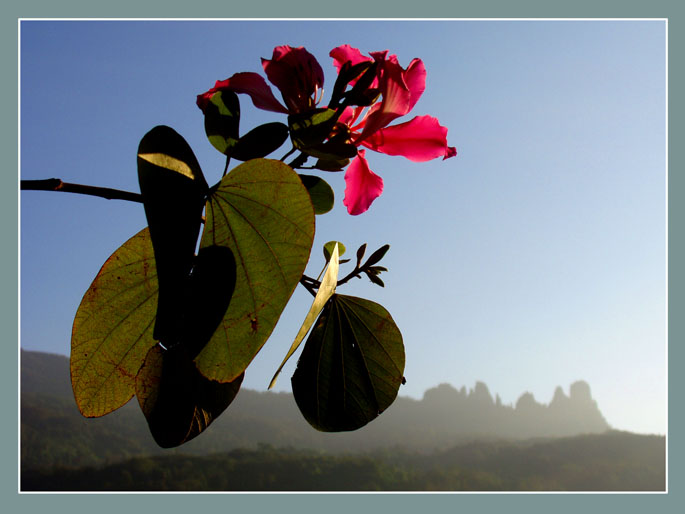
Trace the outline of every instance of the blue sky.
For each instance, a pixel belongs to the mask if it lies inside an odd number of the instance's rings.
[[[345,42],[366,52],[389,49],[405,65],[420,56],[428,72],[426,91],[410,115],[432,114],[448,127],[448,143],[458,148],[457,158],[420,163],[367,151],[370,167],[385,179],[385,193],[362,216],[349,217],[341,203],[344,187],[343,174],[324,174],[336,193],[336,209],[317,219],[317,237],[308,271],[315,276],[322,265],[321,244],[335,238],[354,250],[365,241],[371,248],[390,243],[384,289],[356,280],[340,292],[366,297],[388,307],[403,333],[407,353],[406,382],[399,394],[420,398],[425,390],[443,382],[470,387],[479,379],[506,403],[514,403],[523,392],[531,391],[539,402],[549,403],[557,384],[567,390],[573,380],[586,380],[608,422],[619,430],[666,432],[666,263],[665,24],[660,21],[401,21],[65,22],[22,22],[21,31],[21,178],[48,178],[137,191],[136,150],[140,139],[153,125],[170,124],[190,142],[210,184],[220,179],[224,159],[207,141],[195,96],[237,71],[261,71],[260,57],[268,58],[276,45],[305,46],[324,67],[328,95],[336,76],[327,52]],[[107,256],[146,224],[142,205],[66,194],[29,191],[21,193],[21,347],[68,354],[72,320],[82,296]],[[270,339],[247,371],[244,386],[264,391],[295,335],[312,297],[299,287]],[[279,115],[256,110],[246,98],[241,100],[243,128],[280,119]],[[285,367],[275,388],[288,391],[295,357]]]

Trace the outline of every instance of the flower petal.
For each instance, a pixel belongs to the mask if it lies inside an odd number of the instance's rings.
[[[366,107],[360,106],[355,107],[347,106],[343,111],[338,120],[339,122],[344,124],[352,128],[354,125],[357,119],[365,108]]]
[[[412,61],[404,72],[403,77],[405,83],[410,92],[410,103],[408,112],[413,108],[425,90],[426,72],[425,67],[421,59],[415,58]]]
[[[447,147],[446,150],[443,160],[453,157],[457,155],[457,152],[456,147]]]
[[[383,182],[382,178],[371,171],[365,158],[365,150],[360,150],[358,154],[347,168],[345,175],[346,188],[343,203],[347,208],[349,214],[354,215],[358,215],[368,210],[373,201],[380,196],[383,190]]]
[[[272,60],[262,59],[262,65],[269,81],[279,89],[285,102],[291,113],[303,112],[314,107],[316,93],[322,89],[324,81],[324,73],[316,58],[303,47],[292,47],[285,45],[274,48]]]
[[[423,162],[439,157],[447,158],[456,156],[456,148],[447,146],[447,128],[440,125],[438,119],[431,116],[417,116],[410,121],[381,129],[366,138],[361,144],[375,151],[391,155],[401,155],[415,162]]]
[[[215,92],[223,90],[230,90],[236,93],[243,93],[249,95],[254,105],[258,108],[269,111],[288,114],[288,110],[275,98],[270,88],[262,76],[256,73],[250,72],[241,72],[236,74],[225,80],[221,81],[217,81],[213,88],[197,97],[197,104],[200,109],[204,111],[211,97]]]
[[[345,62],[350,61],[353,66],[361,62],[368,61],[373,61],[373,59],[364,55],[356,48],[354,48],[347,44],[334,48],[328,55],[334,59],[334,65],[339,73],[342,66]]]
[[[360,142],[387,125],[395,119],[408,113],[414,105],[412,101],[412,92],[404,81],[405,70],[398,64],[396,56],[392,55],[389,59],[382,61],[380,84],[382,99],[380,106],[374,105],[365,118],[365,124],[360,137],[357,142]],[[385,56],[386,52],[371,53],[378,60]]]

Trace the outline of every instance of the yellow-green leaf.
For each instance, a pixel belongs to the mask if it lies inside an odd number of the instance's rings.
[[[102,416],[124,405],[135,393],[135,377],[150,348],[156,344],[152,334],[157,306],[158,289],[156,265],[148,229],[146,228],[131,238],[112,254],[104,264],[84,296],[75,316],[72,333],[70,364],[73,392],[80,412],[87,417]]]
[[[156,343],[153,334],[157,308],[158,290],[157,271],[149,231],[147,227],[121,246],[106,262],[84,296],[75,318],[72,336],[71,365],[72,384],[76,401],[81,413],[89,417],[102,416],[124,405],[134,395],[136,377],[149,351]],[[186,293],[184,309],[179,312],[178,334],[173,349],[180,349],[193,357],[201,350],[222,321],[235,286],[235,261],[230,248],[211,246],[201,249],[193,261],[193,270]]]
[[[346,248],[344,244],[338,241],[329,241],[323,245],[323,255],[327,263],[331,258],[334,248],[337,247],[338,251],[338,258],[346,253]]]
[[[215,92],[206,106],[204,110],[205,122],[205,132],[210,142],[217,150],[226,155],[230,155],[233,148],[238,143],[239,133],[240,111],[239,99],[233,91],[227,90]]]
[[[210,196],[206,208],[206,224],[201,240],[201,248],[212,245],[230,248],[236,260],[236,287],[228,309],[217,331],[195,360],[199,370],[206,378],[229,383],[242,373],[268,338],[304,271],[310,254],[314,233],[314,213],[309,194],[296,173],[288,166],[278,161],[266,159],[256,159],[241,164],[225,176]]]
[[[336,288],[339,269],[339,245],[335,241],[329,260],[326,272],[312,304],[298,333],[287,354],[274,375],[268,387],[270,389],[274,386],[277,378],[283,367],[299,346],[325,305],[335,292]]]

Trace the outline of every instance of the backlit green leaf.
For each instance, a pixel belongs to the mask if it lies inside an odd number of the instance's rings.
[[[338,256],[342,256],[346,252],[346,248],[344,244],[338,241],[329,241],[323,245],[323,252],[326,262],[329,262],[333,253],[334,248],[337,246],[338,252]]]
[[[226,155],[230,155],[233,147],[237,144],[239,135],[240,108],[238,96],[233,92],[229,90],[219,91],[214,93],[204,110],[205,122],[205,130],[210,143],[220,152]]]
[[[152,335],[157,307],[158,290],[156,265],[148,229],[146,228],[124,243],[104,264],[84,296],[75,316],[72,333],[70,364],[72,385],[77,405],[83,415],[89,417],[101,416],[115,410],[130,400],[135,391],[135,377],[148,352],[156,343]]]
[[[72,385],[77,405],[84,416],[92,417],[104,415],[120,407],[132,397],[135,391],[135,378],[148,352],[156,343],[153,332],[157,307],[158,289],[157,270],[149,230],[146,228],[122,245],[106,262],[84,296],[75,318],[72,335],[71,364]],[[235,287],[236,273],[235,259],[229,248],[210,246],[201,249],[194,261],[183,310],[179,312],[178,334],[172,348],[179,348],[193,357],[203,348],[221,322]]]
[[[276,160],[254,159],[234,168],[211,194],[206,209],[206,224],[201,240],[201,247],[214,245],[230,248],[236,260],[236,288],[220,327],[195,360],[199,370],[205,377],[222,382],[232,381],[242,373],[268,338],[303,273],[309,257],[314,235],[314,213],[309,195],[297,174],[288,166]]]
[[[293,393],[299,409],[310,424],[320,431],[346,431],[358,429],[375,418],[392,404],[402,383],[405,358],[402,336],[389,313],[379,304],[360,298],[335,294],[329,301],[307,339],[292,380]]]

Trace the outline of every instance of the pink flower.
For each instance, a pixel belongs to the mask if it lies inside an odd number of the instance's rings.
[[[263,68],[270,82],[280,90],[284,101],[290,113],[304,112],[313,109],[319,101],[323,87],[324,77],[323,70],[313,55],[302,47],[292,48],[286,45],[274,48],[272,60],[262,59]]]
[[[437,119],[431,116],[418,116],[405,123],[388,126],[394,120],[409,113],[415,105],[425,89],[426,70],[421,59],[413,59],[405,70],[401,67],[395,55],[387,56],[388,51],[370,53],[371,57],[363,56],[360,51],[347,45],[334,48],[330,53],[338,72],[347,61],[353,65],[366,61],[376,61],[379,65],[377,82],[371,86],[380,88],[381,99],[367,109],[360,107],[346,109],[339,121],[350,127],[353,144],[391,155],[400,155],[418,163],[440,157],[446,159],[456,155],[456,148],[447,146],[447,128],[440,125]],[[364,151],[360,151],[345,173],[346,186],[344,203],[352,215],[362,214],[383,191],[383,180],[371,171],[366,160]]]
[[[249,95],[254,105],[260,109],[287,114],[299,113],[312,109],[318,103],[324,80],[323,71],[313,55],[302,47],[294,48],[286,45],[274,48],[272,59],[262,59],[262,65],[269,81],[277,87],[280,91],[286,107],[281,104],[274,96],[271,89],[262,76],[253,72],[245,72],[237,73],[225,80],[216,82],[215,86],[211,89],[197,97],[197,106],[204,111],[213,94],[219,91],[228,90]]]

